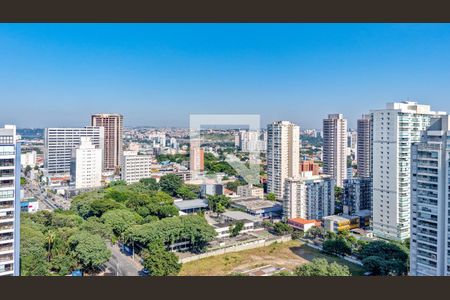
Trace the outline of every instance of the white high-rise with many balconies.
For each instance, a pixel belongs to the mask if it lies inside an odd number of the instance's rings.
[[[450,229],[449,225],[450,193],[449,187],[450,179],[450,119],[448,115],[432,120],[431,125],[423,135],[420,142],[412,145],[411,180],[411,229],[410,252],[410,275],[422,276],[426,275],[437,276],[450,276]]]
[[[327,119],[323,119],[323,172],[335,179],[337,186],[342,187],[343,185],[343,180],[346,179],[347,171],[347,120],[343,118],[343,114],[330,114]]]
[[[81,137],[80,144],[73,152],[71,163],[71,173],[72,181],[75,181],[75,189],[88,189],[100,187],[102,178],[102,149],[94,145],[89,137]]]
[[[421,105],[415,102],[402,102],[398,103],[389,103],[385,109],[372,111],[372,152],[373,192],[373,230],[376,235],[389,239],[398,240],[404,240],[410,236],[410,207],[411,149],[411,144],[420,141],[420,134],[429,126],[431,117],[441,114],[431,111],[429,105]]]
[[[286,178],[291,177],[298,177],[299,173],[299,158],[300,136],[300,127],[288,121],[279,121],[268,125],[267,160],[267,189],[269,193],[274,193],[277,199],[282,200],[284,192],[284,186]]]
[[[20,156],[21,154],[20,145],[17,139],[15,126],[11,125],[5,125],[5,127],[0,129],[0,276],[4,276],[19,275],[19,266],[20,226]]]

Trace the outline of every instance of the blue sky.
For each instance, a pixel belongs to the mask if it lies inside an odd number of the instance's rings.
[[[189,113],[260,113],[263,123],[284,119],[296,122],[303,128],[321,128],[321,120],[329,113],[342,113],[349,119],[350,127],[356,127],[356,118],[372,109],[381,108],[388,102],[410,99],[430,104],[434,110],[450,111],[450,24],[0,24],[0,124],[11,123],[21,127],[85,126],[89,123],[89,114],[99,112],[118,112],[124,114],[126,126],[188,126]]]

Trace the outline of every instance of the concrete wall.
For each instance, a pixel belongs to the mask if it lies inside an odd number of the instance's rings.
[[[220,255],[228,253],[237,252],[257,248],[268,246],[274,243],[279,242],[286,242],[291,240],[291,235],[283,236],[275,239],[267,240],[263,239],[255,241],[245,242],[241,244],[233,245],[219,249],[214,250],[204,253],[187,257],[182,258],[178,261],[181,263],[185,263],[189,262],[194,261],[208,257]]]

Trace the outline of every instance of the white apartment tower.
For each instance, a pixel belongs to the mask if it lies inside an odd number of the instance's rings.
[[[423,135],[420,142],[412,145],[411,178],[411,231],[410,254],[410,274],[417,276],[450,276],[450,229],[449,225],[450,211],[450,191],[449,187],[450,179],[450,126],[449,115],[441,118],[433,119],[431,125]]]
[[[80,145],[75,149],[73,150],[71,172],[72,181],[75,181],[75,189],[88,189],[100,187],[102,178],[102,150],[94,145],[89,137],[82,137]]]
[[[19,276],[20,218],[20,176],[21,172],[20,155],[21,155],[20,144],[17,140],[16,129],[14,125],[5,125],[5,127],[0,129],[0,276]]]
[[[321,220],[324,216],[334,215],[334,193],[335,181],[328,175],[314,175],[310,172],[302,172],[302,176],[295,178],[287,178],[286,180],[284,197],[283,202],[283,216],[288,219],[295,218],[301,218],[311,220]]]
[[[343,180],[346,179],[347,169],[347,120],[343,118],[343,114],[330,114],[327,119],[323,119],[323,172],[336,180],[336,185],[342,187],[343,185]]]
[[[152,155],[139,155],[137,151],[124,151],[123,155],[122,164],[122,179],[129,184],[135,183],[140,181],[140,179],[149,178],[151,177],[151,165]]]
[[[359,119],[357,121],[357,173],[359,178],[369,178],[371,175],[371,153],[372,149],[371,142],[371,115],[364,115]]]
[[[90,126],[82,128],[45,128],[45,167],[50,174],[61,173],[70,173],[70,167],[73,148],[74,149],[79,146],[82,137],[89,137],[93,145],[98,146],[103,152],[104,138],[104,131],[103,127],[95,127]]]
[[[288,121],[279,121],[268,125],[267,160],[267,189],[269,193],[274,193],[277,199],[281,200],[283,199],[285,179],[289,177],[298,177],[299,173],[299,158],[300,136],[300,127]]]
[[[372,134],[373,210],[373,230],[376,235],[389,239],[398,240],[404,240],[410,236],[410,201],[411,187],[410,183],[411,173],[411,143],[419,142],[421,133],[429,126],[431,118],[443,113],[432,112],[429,105],[421,105],[414,102],[401,102],[399,103],[389,103],[385,109],[372,111]]]

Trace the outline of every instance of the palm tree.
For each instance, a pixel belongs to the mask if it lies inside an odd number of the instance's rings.
[[[56,234],[52,231],[48,231],[46,236],[46,240],[48,247],[48,259],[49,263],[51,259],[51,247],[52,247],[56,237]]]

